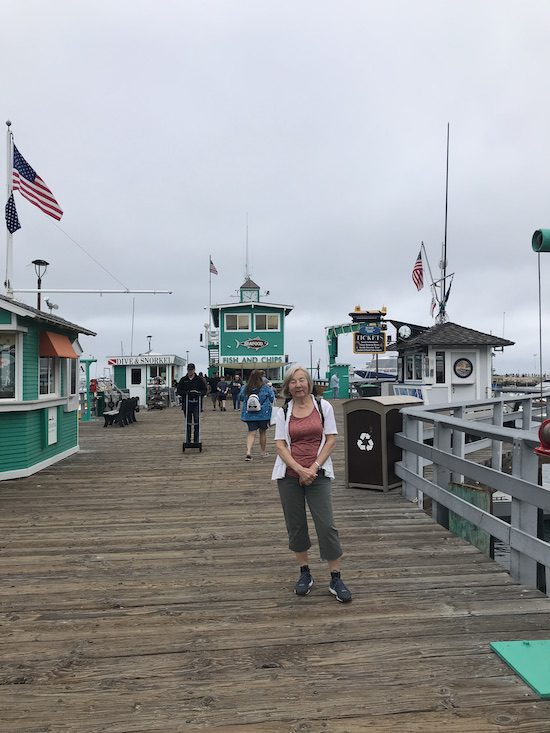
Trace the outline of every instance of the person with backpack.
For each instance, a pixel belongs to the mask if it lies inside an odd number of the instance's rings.
[[[272,389],[262,381],[261,370],[252,370],[247,382],[241,389],[240,396],[242,403],[241,420],[247,423],[248,429],[245,461],[252,461],[252,450],[258,430],[261,453],[262,457],[267,457],[266,445],[267,439],[266,435],[270,422],[272,407],[275,397]]]
[[[306,501],[314,523],[319,545],[321,559],[327,561],[330,574],[329,590],[342,604],[351,601],[351,593],[341,578],[341,566],[342,550],[333,517],[331,487],[330,483],[334,476],[331,454],[336,442],[337,429],[332,405],[327,401],[312,394],[313,384],[311,376],[303,366],[293,366],[287,370],[282,387],[283,396],[291,398],[277,413],[275,439],[277,455],[271,478],[277,482],[289,539],[289,549],[294,552],[301,573],[294,587],[294,592],[301,597],[309,594],[314,582],[308,563],[308,551],[311,546],[306,511]]]

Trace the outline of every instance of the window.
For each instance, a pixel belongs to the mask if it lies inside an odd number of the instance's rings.
[[[421,354],[415,354],[414,357],[414,379],[422,382],[422,372],[423,358]]]
[[[78,359],[69,359],[69,394],[74,396],[77,392],[78,384],[77,385],[78,365]]]
[[[225,314],[225,331],[250,331],[250,314]]]
[[[403,382],[404,360],[402,357],[397,359],[397,382]]]
[[[11,399],[15,398],[15,377],[16,373],[15,360],[15,335],[0,334],[0,399]]]
[[[142,379],[142,372],[141,368],[132,368],[131,371],[131,384],[134,385],[141,385]]]
[[[255,314],[254,318],[255,320],[255,331],[279,331],[279,314]]]
[[[436,352],[436,383],[445,383],[445,352]]]
[[[39,372],[39,395],[50,395],[55,394],[55,383],[56,361],[56,357],[40,357]]]
[[[150,378],[159,378],[166,382],[166,375],[167,369],[165,365],[158,366],[152,365],[154,366],[150,366]]]
[[[422,381],[422,372],[423,358],[422,354],[416,354],[414,355],[408,355],[405,360],[406,380],[413,380]]]

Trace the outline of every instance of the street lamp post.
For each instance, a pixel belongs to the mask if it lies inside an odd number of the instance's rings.
[[[152,352],[151,351],[151,343],[152,335],[149,335],[145,337],[148,339],[148,353]]]
[[[189,350],[186,350],[186,365],[190,364],[189,363]]]
[[[37,309],[41,311],[41,288],[42,278],[46,271],[49,264],[47,261],[40,259],[36,259],[31,262],[35,267],[35,271],[38,279],[37,286],[38,290],[37,297]]]
[[[313,368],[312,351],[313,339],[309,339],[310,353],[310,373],[313,380]]]

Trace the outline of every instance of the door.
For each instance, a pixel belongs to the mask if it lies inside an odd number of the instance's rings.
[[[129,382],[129,391],[130,397],[138,397],[140,406],[144,407],[146,404],[146,366],[135,366],[133,367],[129,367],[130,373],[130,379],[126,381]]]

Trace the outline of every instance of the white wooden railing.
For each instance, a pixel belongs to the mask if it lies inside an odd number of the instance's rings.
[[[509,546],[511,553],[510,571],[513,577],[527,586],[540,587],[550,593],[550,544],[540,538],[540,512],[550,513],[550,490],[539,485],[539,457],[532,451],[538,444],[537,433],[531,430],[532,397],[503,399],[495,399],[471,403],[460,403],[430,407],[412,407],[403,409],[403,431],[395,435],[395,442],[403,451],[402,461],[396,465],[396,473],[403,481],[403,495],[411,501],[416,501],[425,494],[432,498],[432,518],[447,528],[449,509]],[[464,476],[494,490],[503,492],[511,496],[511,520],[510,524],[456,496],[448,490],[450,481],[461,483]],[[468,459],[465,455],[465,434],[491,440],[491,468]],[[502,472],[502,447],[505,442],[512,445],[512,475]],[[490,413],[490,423],[465,419],[465,415],[474,408],[484,408]],[[522,421],[522,429],[502,428],[503,418],[507,420],[518,418]],[[427,461],[433,463],[432,481],[423,477],[423,467]],[[506,403],[520,403],[521,411],[505,413]],[[433,446],[423,443],[426,429],[433,429]]]

